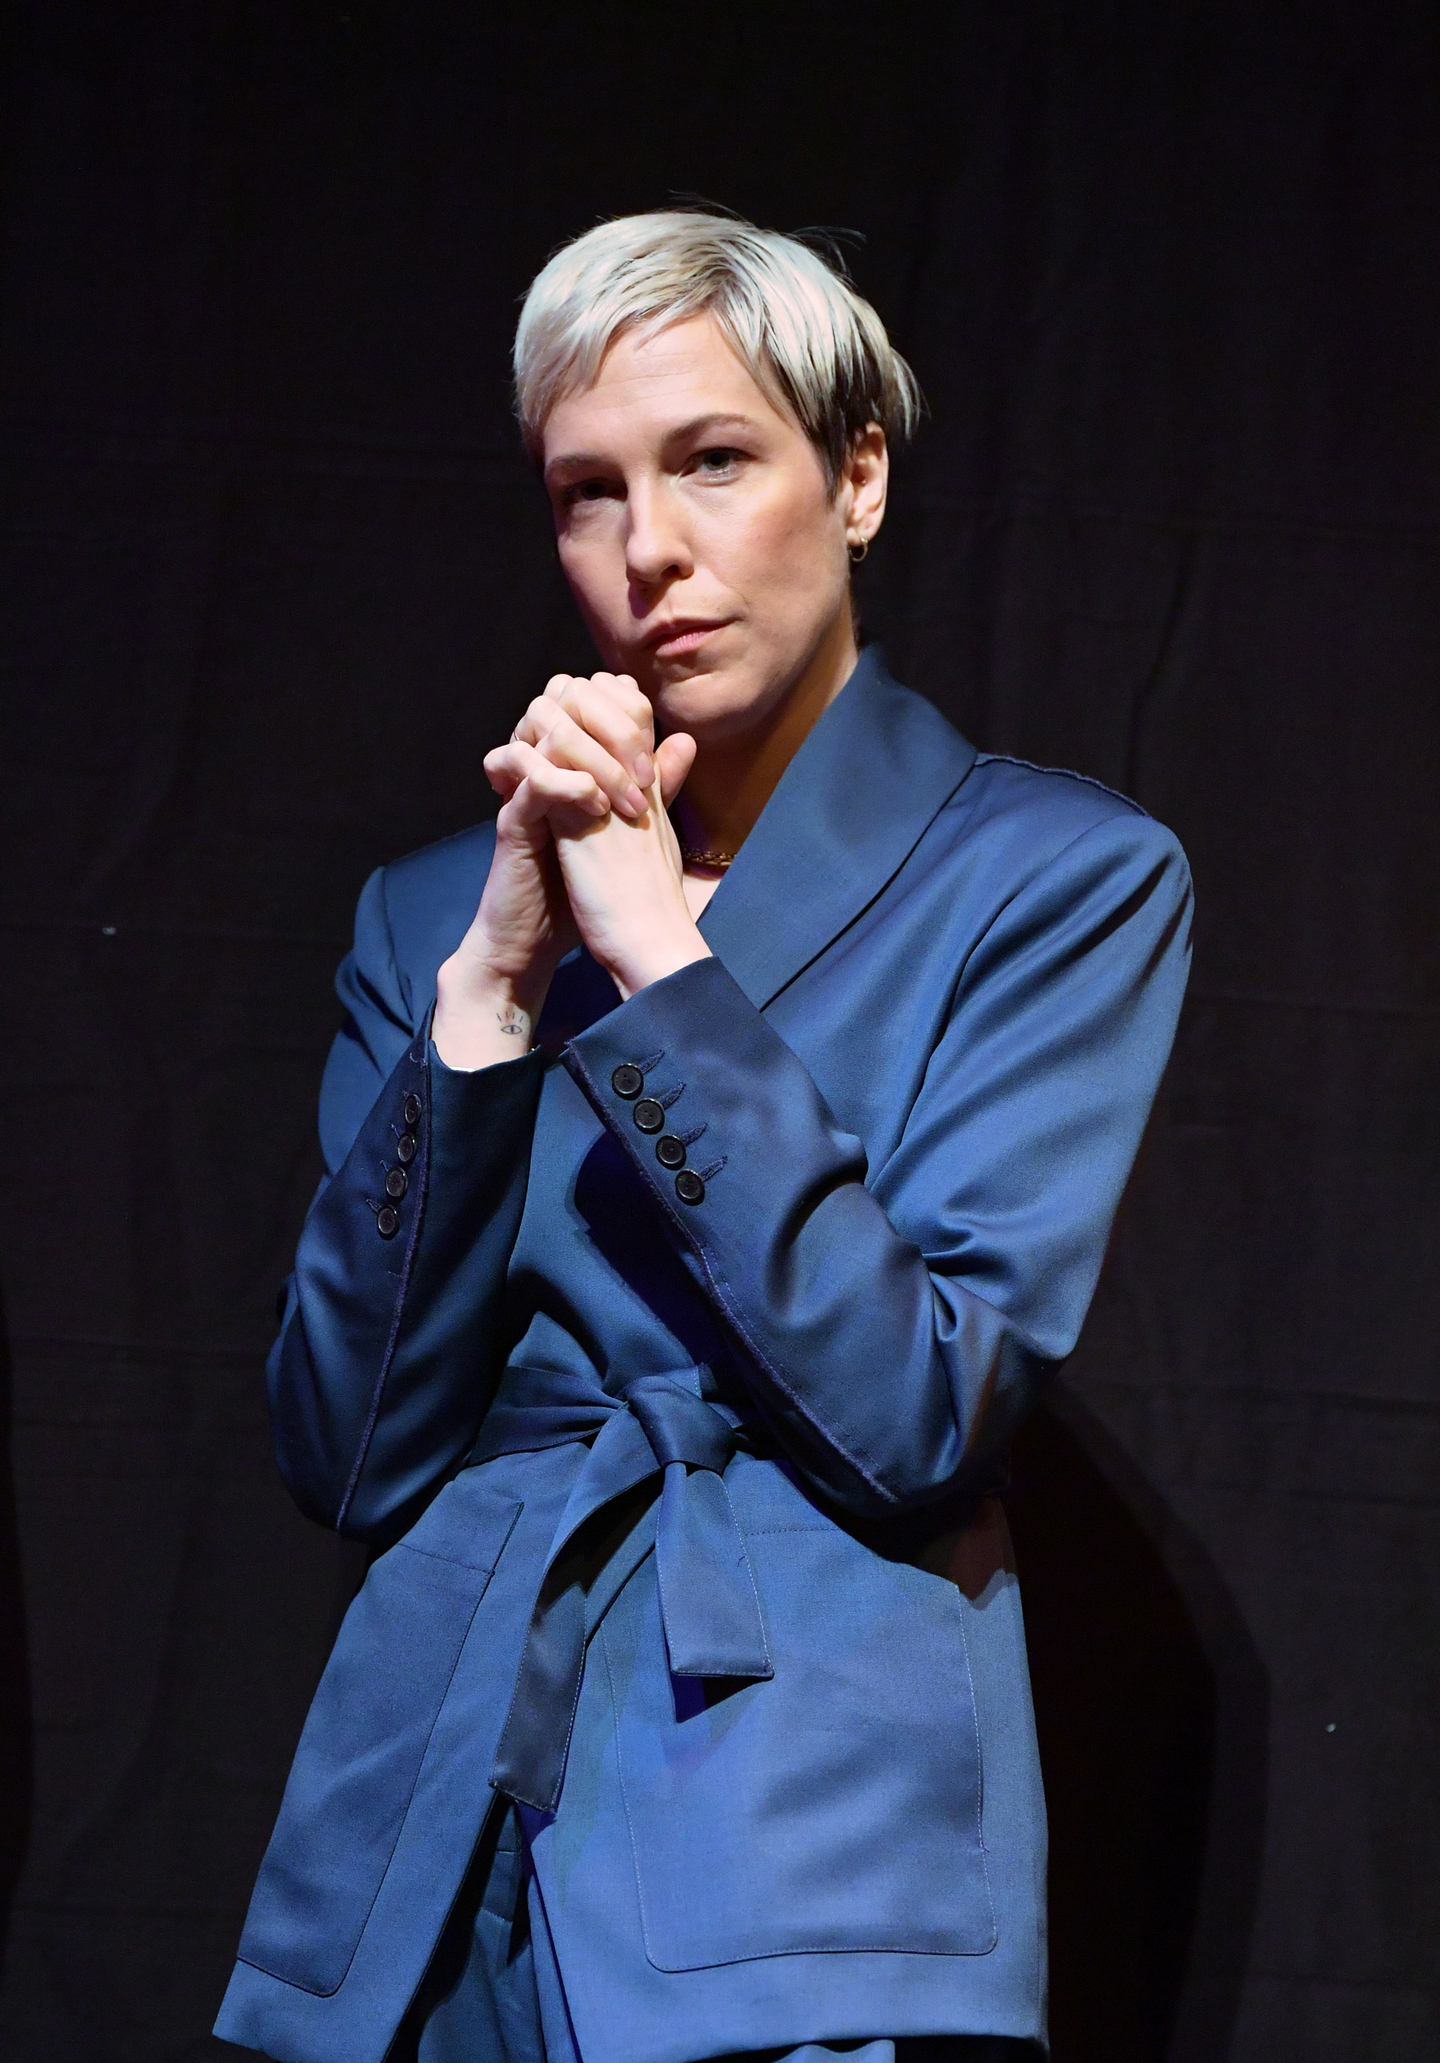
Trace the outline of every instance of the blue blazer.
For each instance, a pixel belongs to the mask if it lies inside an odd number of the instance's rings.
[[[329,1176],[307,1218],[269,1376],[282,1474],[311,1517],[381,1546],[316,1695],[253,1901],[218,2032],[289,2063],[380,2063],[437,1940],[495,1797],[527,1805],[535,1873],[585,2063],[652,2063],[846,2037],[964,2032],[1044,2036],[1044,1815],[1017,1592],[996,1491],[1008,1438],[1076,1337],[1172,1037],[1187,971],[1189,880],[1177,841],[1134,805],[1089,780],[977,752],[869,652],[803,745],[701,921],[713,954],[624,1002],[583,952],[560,968],[531,1054],[471,1074],[448,1071],[427,1040],[436,973],[474,916],[493,840],[476,828],[382,870],[366,885],[339,987],[349,1012],[323,1081],[321,1125]]]

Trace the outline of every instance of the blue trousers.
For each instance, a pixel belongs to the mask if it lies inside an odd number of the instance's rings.
[[[492,1811],[464,1887],[420,1989],[386,2063],[584,2063],[575,2042],[542,1901],[527,1864],[523,1834],[513,1809]],[[893,2039],[880,2038],[749,2052],[743,2057],[711,2059],[711,2063],[849,2063],[1038,2063],[1040,2052],[1028,2043],[984,2035]]]

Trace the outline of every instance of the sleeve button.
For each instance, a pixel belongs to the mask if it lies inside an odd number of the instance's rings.
[[[415,1128],[422,1114],[423,1106],[419,1097],[411,1092],[406,1098],[403,1107],[403,1119],[407,1127]]]
[[[387,1171],[384,1184],[386,1195],[393,1200],[397,1201],[404,1196],[408,1187],[408,1178],[404,1168],[396,1166]]]
[[[400,1164],[407,1167],[414,1159],[417,1149],[417,1142],[413,1132],[407,1131],[399,1135],[396,1147],[396,1157]]]
[[[662,1129],[665,1119],[664,1107],[653,1098],[646,1098],[636,1103],[633,1114],[636,1126],[644,1133],[650,1134],[657,1133]]]
[[[644,1077],[640,1069],[632,1064],[623,1064],[616,1067],[611,1076],[612,1087],[617,1095],[626,1100],[632,1100],[638,1097],[644,1085]]]
[[[399,1211],[392,1205],[384,1205],[376,1215],[376,1229],[380,1236],[387,1240],[393,1238],[398,1230],[401,1221]]]
[[[706,1193],[704,1181],[691,1169],[683,1169],[676,1177],[675,1184],[676,1194],[682,1202],[693,1206],[702,1203]]]
[[[667,1169],[673,1170],[683,1167],[686,1156],[686,1149],[683,1141],[674,1135],[666,1134],[658,1139],[656,1145],[656,1156],[659,1163]]]

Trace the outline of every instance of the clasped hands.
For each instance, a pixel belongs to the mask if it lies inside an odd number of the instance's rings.
[[[632,678],[600,672],[588,679],[557,675],[529,706],[508,743],[487,754],[486,777],[504,800],[497,818],[494,856],[476,917],[455,953],[439,969],[432,1038],[443,1062],[459,1070],[480,1068],[527,1052],[555,967],[582,940],[625,997],[709,953],[685,901],[682,854],[667,812],[695,760],[694,739],[678,733],[655,744],[652,709]]]

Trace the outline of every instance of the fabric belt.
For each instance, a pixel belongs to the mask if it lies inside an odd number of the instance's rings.
[[[692,1372],[638,1376],[613,1396],[591,1375],[512,1366],[491,1408],[471,1462],[572,1443],[590,1446],[562,1515],[540,1583],[490,1781],[497,1790],[544,1813],[557,1809],[590,1632],[587,1604],[597,1573],[592,1518],[652,1477],[663,1477],[655,1544],[660,1607],[670,1671],[676,1676],[763,1679],[773,1675],[754,1576],[722,1476],[745,1437],[726,1414],[697,1395]]]

